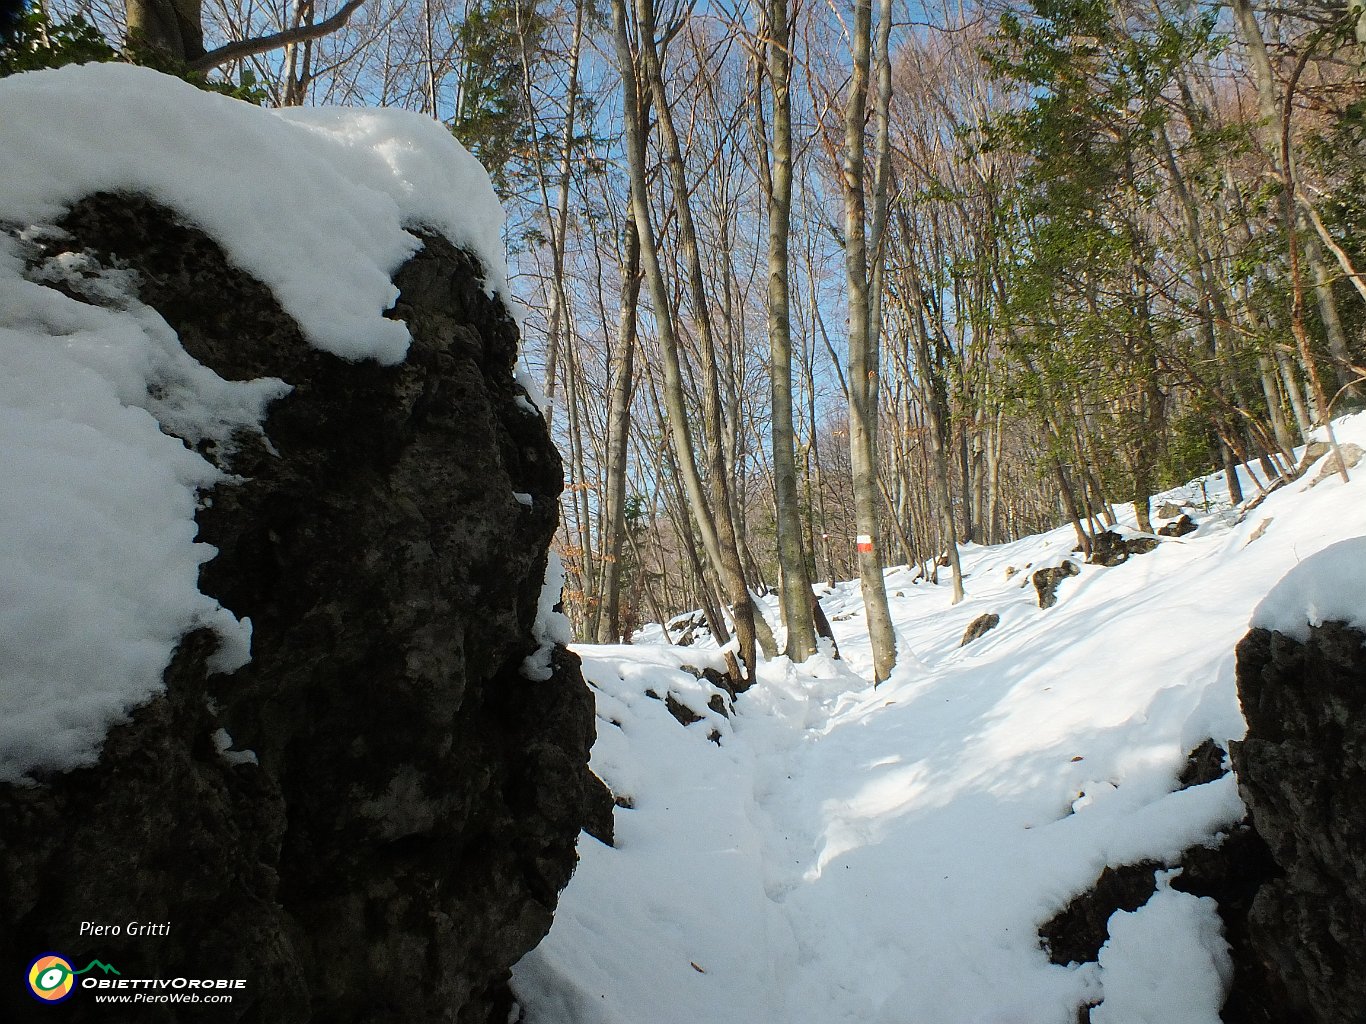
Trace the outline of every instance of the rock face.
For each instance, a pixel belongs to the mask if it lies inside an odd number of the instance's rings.
[[[1255,959],[1285,993],[1285,1007],[1270,1019],[1314,1024],[1359,1024],[1366,1001],[1366,963],[1359,948],[1366,931],[1366,646],[1366,635],[1332,621],[1312,629],[1305,643],[1278,633],[1254,628],[1238,646],[1238,689],[1248,727],[1247,738],[1232,749],[1233,763],[1250,816],[1283,876],[1262,886],[1253,901],[1247,925]]]
[[[1366,929],[1366,690],[1366,634],[1331,620],[1309,630],[1305,642],[1261,628],[1250,630],[1237,650],[1237,681],[1248,732],[1229,752],[1249,818],[1230,830],[1218,848],[1191,847],[1175,861],[1184,869],[1172,885],[1179,890],[1216,899],[1236,971],[1221,1017],[1226,1024],[1360,1024],[1366,1000],[1366,964],[1358,948]],[[1040,936],[1055,963],[1091,961],[1105,939],[1108,914],[1144,902],[1152,893],[1154,862],[1107,869],[1094,886],[1041,926]],[[1206,784],[1222,774],[1223,752],[1210,740],[1193,751],[1181,776],[1182,787]]]
[[[1107,925],[1112,914],[1120,910],[1131,912],[1145,904],[1155,892],[1154,872],[1164,867],[1157,861],[1142,861],[1117,868],[1105,867],[1091,888],[1075,897],[1053,917],[1040,926],[1040,936],[1051,963],[1064,966],[1073,963],[1096,962],[1108,935]]]
[[[1218,848],[1191,847],[1174,862],[1184,869],[1173,888],[1216,899],[1234,962],[1234,982],[1221,1016],[1225,1024],[1360,1024],[1366,1000],[1366,963],[1359,950],[1366,919],[1366,634],[1335,621],[1310,628],[1305,642],[1267,629],[1253,628],[1237,647],[1237,683],[1248,732],[1229,752],[1249,818],[1230,830]],[[1092,961],[1106,937],[1105,923],[1112,912],[1145,902],[1152,892],[1154,861],[1105,870],[1095,885],[1042,925],[1039,934],[1054,963]],[[1210,740],[1193,750],[1180,780],[1183,788],[1211,782],[1223,772],[1223,752]]]
[[[575,864],[579,827],[611,802],[586,765],[594,733],[593,703],[572,654],[557,650],[548,681],[523,679],[563,474],[541,418],[520,406],[512,372],[518,332],[500,303],[484,294],[475,260],[435,236],[395,277],[413,342],[407,361],[395,367],[346,362],[310,347],[264,286],[233,267],[210,238],[141,198],[97,196],[76,205],[46,253],[86,250],[138,273],[140,298],[174,326],[188,352],[226,378],[282,377],[296,389],[272,407],[265,428],[271,447],[248,437],[226,463],[242,482],[217,487],[198,517],[201,539],[219,550],[202,571],[201,588],[254,625],[253,661],[231,676],[208,676],[204,664],[216,644],[206,633],[187,636],[165,675],[166,690],[110,733],[98,765],[0,791],[0,961],[12,979],[45,950],[112,963],[126,976],[243,978],[248,986],[214,1019],[268,1024],[507,1021],[507,969],[542,938]],[[26,1019],[33,1005],[21,984],[0,985],[0,1019]],[[112,1019],[79,991],[63,1006],[67,1019]],[[200,1019],[174,1006],[149,1006],[138,1021]],[[123,926],[123,935],[77,938],[82,922]],[[128,922],[170,923],[167,935],[129,936]]]

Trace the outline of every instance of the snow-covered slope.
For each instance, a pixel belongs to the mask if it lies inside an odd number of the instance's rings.
[[[1366,474],[1312,484],[1315,470],[1247,512],[1227,508],[1215,477],[1171,495],[1192,502],[1200,530],[1112,568],[1087,565],[1060,585],[1056,607],[1040,611],[1028,576],[1071,555],[1071,529],[964,553],[968,600],[951,608],[947,586],[915,585],[906,569],[887,573],[902,660],[893,677],[874,691],[857,584],[842,584],[823,599],[846,661],[819,658],[797,669],[782,659],[762,666],[761,678],[728,719],[706,705],[714,690],[678,666],[702,667],[716,653],[657,645],[578,648],[598,697],[599,731],[593,767],[631,807],[617,811],[617,848],[583,838],[580,864],[547,939],[517,967],[515,982],[532,1024],[837,1024],[1073,1024],[1079,1005],[1106,998],[1092,1019],[1105,1024],[1215,1024],[1230,968],[1214,903],[1162,886],[1146,906],[1114,920],[1098,965],[1055,967],[1041,950],[1037,928],[1109,866],[1171,857],[1237,821],[1244,813],[1232,777],[1181,791],[1176,780],[1188,751],[1209,736],[1223,743],[1244,731],[1234,687],[1234,647],[1266,592],[1300,561],[1336,542],[1366,533]],[[1366,578],[1348,571],[1324,587],[1300,587],[1332,604],[1366,608]],[[647,689],[670,694],[706,719],[685,729]],[[965,626],[987,611],[1001,616],[998,628],[960,649]],[[1366,444],[1365,414],[1339,424],[1341,439]],[[1278,606],[1265,612],[1279,623],[1316,612]]]

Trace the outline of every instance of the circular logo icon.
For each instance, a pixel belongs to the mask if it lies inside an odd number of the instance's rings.
[[[27,975],[28,984],[33,995],[41,1001],[52,1003],[63,1001],[70,996],[75,986],[73,969],[68,960],[58,954],[48,953],[37,957],[29,967]]]

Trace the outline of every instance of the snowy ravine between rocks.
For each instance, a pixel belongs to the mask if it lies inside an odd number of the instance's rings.
[[[845,583],[822,595],[845,660],[764,663],[756,685],[733,704],[699,673],[722,662],[713,645],[663,646],[657,626],[631,647],[578,647],[598,702],[593,767],[616,794],[615,848],[581,836],[580,863],[545,941],[519,964],[514,981],[528,1024],[1071,1024],[1088,1003],[1092,1024],[1214,1024],[1230,970],[1215,904],[1163,884],[1145,907],[1113,918],[1098,964],[1050,965],[1037,930],[1107,867],[1173,858],[1243,817],[1233,776],[1182,789],[1177,778],[1188,751],[1209,737],[1225,745],[1245,731],[1234,688],[1234,646],[1252,621],[1291,633],[1317,618],[1366,614],[1366,543],[1366,502],[1365,466],[1349,485],[1314,468],[1252,509],[1231,509],[1217,477],[1158,498],[1188,504],[1199,529],[1109,569],[1091,564],[1060,580],[1055,607],[1039,609],[1030,576],[1072,556],[1070,527],[994,548],[965,548],[966,602],[894,568],[886,576],[902,652],[895,676],[874,690],[859,588]],[[387,311],[399,295],[392,278],[432,230],[479,258],[488,292],[505,296],[497,203],[484,172],[434,121],[401,112],[259,111],[138,68],[110,65],[13,76],[0,89],[0,494],[0,781],[28,793],[32,774],[91,770],[110,731],[164,691],[163,675],[184,635],[207,626],[222,644],[208,667],[228,672],[262,655],[248,615],[199,590],[200,569],[215,557],[195,521],[213,486],[231,484],[234,439],[264,436],[268,411],[292,393],[284,378],[226,379],[191,357],[165,319],[138,299],[131,272],[74,251],[36,260],[73,201],[112,189],[146,195],[210,232],[241,271],[265,282],[314,350],[345,360],[400,365],[412,337]],[[511,664],[516,683],[543,678],[558,631],[553,564],[530,638],[540,652]],[[271,765],[218,728],[199,733],[213,779]],[[529,385],[512,386],[510,359],[500,386],[505,408],[540,425]],[[517,518],[554,502],[517,485],[492,496]],[[477,888],[444,831],[431,846],[436,867]],[[1365,413],[1337,424],[1340,441],[1366,445]],[[1001,617],[995,629],[961,647],[964,627],[985,613]],[[392,908],[392,861],[383,861],[374,904]],[[351,990],[369,998],[376,976],[358,957]],[[314,938],[333,939],[337,917],[318,909]],[[454,972],[405,987],[427,997]],[[528,763],[528,743],[507,741],[513,765]],[[350,937],[383,950],[371,931],[353,927]]]
[[[857,583],[822,594],[844,661],[767,662],[730,717],[717,712],[719,691],[688,670],[721,665],[714,646],[666,647],[655,625],[630,646],[576,646],[599,705],[593,767],[618,797],[615,849],[582,836],[578,871],[563,895],[551,934],[514,969],[514,984],[530,1024],[690,1024],[716,1022],[959,1024],[1072,1024],[1086,1003],[1096,1024],[1216,1024],[1231,968],[1214,902],[1162,884],[1145,907],[1113,917],[1099,964],[1054,966],[1041,948],[1038,929],[1107,866],[1173,858],[1192,844],[1211,843],[1244,814],[1233,776],[1181,790],[1177,778],[1188,752],[1208,736],[1225,746],[1245,730],[1234,687],[1234,649],[1260,602],[1287,572],[1333,543],[1366,534],[1366,486],[1359,471],[1349,485],[1314,468],[1249,511],[1231,509],[1218,474],[1157,498],[1187,504],[1200,529],[1111,568],[1080,563],[1070,526],[999,547],[964,549],[967,600],[952,608],[947,586],[913,585],[910,570],[889,569],[886,579],[902,655],[894,677],[875,690]],[[1082,570],[1059,585],[1057,606],[1040,611],[1030,575],[1071,556]],[[1366,610],[1365,565],[1325,572],[1340,582],[1339,605]],[[967,624],[985,612],[1001,615],[998,627],[960,649]],[[1340,441],[1366,443],[1366,414],[1339,422]],[[1286,608],[1285,593],[1262,617],[1314,619],[1313,608]],[[662,699],[669,695],[703,720],[683,729]]]

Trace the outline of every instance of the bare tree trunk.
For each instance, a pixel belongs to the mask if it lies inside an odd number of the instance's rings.
[[[680,484],[681,475],[671,444],[662,439],[672,434],[665,416],[659,415],[659,434],[661,442],[656,459],[666,472],[670,492],[675,500],[671,503],[666,500],[666,507],[683,551],[688,557],[689,575],[694,586],[695,606],[700,607],[718,644],[729,643],[730,633],[726,620],[720,611],[719,593],[698,552],[692,529],[688,498],[685,490]],[[668,572],[659,530],[655,534],[662,569]],[[660,403],[656,394],[655,403],[657,410]],[[694,606],[684,603],[685,608]]]
[[[545,171],[545,160],[540,156],[541,134],[537,125],[536,104],[532,91],[531,56],[525,43],[525,32],[521,49],[522,79],[524,98],[531,123],[533,143],[537,150],[535,164],[542,209],[547,217],[552,259],[552,273],[545,370],[545,416],[549,424],[553,419],[559,367],[559,351],[567,318],[568,298],[565,282],[565,258],[569,197],[571,183],[579,96],[579,80],[585,2],[575,2],[575,16],[570,55],[570,69],[557,176],[557,198],[552,211]]]
[[[950,428],[948,424],[945,370],[931,351],[930,326],[923,314],[925,307],[924,291],[914,253],[914,229],[908,216],[899,211],[898,222],[901,227],[901,243],[911,253],[902,274],[905,284],[900,310],[905,329],[912,343],[916,368],[913,381],[909,366],[901,368],[908,387],[915,387],[925,414],[930,445],[930,462],[940,538],[951,569],[952,583],[952,605],[962,601],[964,592],[954,516],[950,468]],[[933,330],[942,330],[942,323],[935,323]]]
[[[875,685],[889,677],[897,659],[896,642],[887,601],[879,541],[876,442],[878,387],[878,324],[874,323],[874,310],[879,307],[869,287],[875,280],[870,264],[882,262],[882,226],[874,216],[872,261],[868,251],[869,226],[865,199],[867,188],[864,133],[867,115],[871,49],[871,0],[856,0],[852,30],[853,69],[845,112],[845,152],[843,173],[846,231],[845,247],[849,316],[848,352],[850,444],[859,570],[873,659]],[[879,31],[876,166],[881,171],[887,160],[886,116],[890,90],[890,67],[885,49],[886,35],[880,22]],[[890,20],[889,0],[882,0],[882,20]]]
[[[127,0],[126,13],[129,45],[151,47],[176,61],[189,62],[204,55],[201,0]]]
[[[1283,178],[1281,215],[1288,242],[1292,292],[1291,328],[1308,381],[1315,406],[1344,481],[1348,479],[1346,464],[1337,448],[1329,402],[1313,358],[1304,322],[1304,293],[1300,264],[1295,170],[1290,145],[1294,89],[1309,57],[1322,34],[1318,32],[1306,47],[1288,84],[1283,102],[1278,104],[1274,77],[1264,39],[1249,0],[1230,0],[1235,22],[1247,47],[1257,89],[1259,111],[1262,121],[1260,134],[1273,167]]]
[[[1001,529],[1000,516],[1001,495],[1000,480],[1004,410],[998,406],[994,419],[987,447],[987,532],[986,543],[992,544],[1000,543],[1006,538]]]
[[[1344,388],[1350,393],[1355,394],[1354,384],[1356,379],[1350,369],[1351,363],[1347,338],[1332,289],[1331,278],[1318,237],[1311,232],[1308,218],[1301,210],[1298,215],[1298,229],[1304,240],[1305,255],[1312,274],[1316,300],[1325,329],[1328,343],[1328,349],[1333,358],[1334,378],[1339,388]]]
[[[634,222],[628,217],[625,223],[625,256],[623,268],[623,285],[616,351],[613,357],[608,416],[607,473],[605,503],[606,535],[602,556],[604,577],[601,612],[598,622],[597,639],[599,643],[615,642],[619,634],[619,618],[622,542],[626,530],[625,505],[627,450],[634,355],[637,331],[637,310],[641,280],[639,243]]]
[[[1284,350],[1277,346],[1275,354],[1278,369],[1302,439],[1307,441],[1312,428],[1312,421],[1302,392],[1296,377],[1294,364]]]
[[[1285,419],[1280,390],[1275,377],[1275,372],[1270,359],[1264,355],[1258,355],[1258,369],[1264,397],[1269,409],[1272,427],[1277,444],[1283,454],[1288,457],[1293,453],[1294,444]]]
[[[646,192],[646,156],[641,93],[627,23],[625,0],[612,0],[616,52],[625,95],[624,122],[631,187],[631,205],[641,247],[642,261],[652,300],[664,374],[663,389],[668,424],[684,486],[706,550],[734,605],[733,618],[736,628],[743,679],[752,683],[757,662],[752,602],[742,576],[725,487],[724,463],[712,471],[720,476],[713,482],[721,494],[715,516],[709,504],[695,460],[695,448],[687,414],[671,298],[664,278]],[[642,27],[651,45],[641,50],[647,61],[653,48],[652,28],[648,20]]]
[[[582,425],[582,398],[579,375],[575,369],[576,355],[573,343],[565,347],[570,370],[568,394],[568,424],[570,483],[567,492],[572,502],[575,526],[578,535],[580,596],[585,622],[592,618],[592,600],[591,589],[597,577],[591,527],[592,515],[588,498],[588,484]]]
[[[653,0],[635,0],[643,70],[657,113],[657,122],[664,151],[664,166],[670,177],[673,207],[678,219],[678,234],[685,262],[699,344],[703,389],[702,401],[705,450],[714,498],[710,509],[719,544],[717,571],[729,601],[747,677],[752,679],[756,641],[766,657],[777,656],[768,623],[759,624],[762,615],[749,595],[741,556],[728,462],[726,457],[715,341],[702,269],[682,149],[666,93],[660,56],[657,47]]]
[[[770,347],[771,431],[775,497],[777,545],[783,615],[787,628],[786,655],[800,664],[817,651],[812,605],[812,589],[803,548],[794,445],[792,350],[789,275],[789,247],[792,187],[791,63],[787,0],[768,0],[766,44],[768,77],[772,99],[772,167],[768,174],[768,331]],[[756,97],[756,109],[761,117],[762,97]]]
[[[306,40],[301,43],[292,43],[286,47],[285,60],[285,90],[282,100],[282,106],[300,106],[305,103],[312,80],[312,40]],[[293,27],[313,24],[315,11],[314,0],[295,0]]]
[[[423,18],[423,56],[427,113],[436,120],[441,120],[439,112],[435,47],[434,38],[434,16],[432,0],[423,0],[422,14]]]
[[[1302,193],[1298,198],[1304,213],[1308,218],[1323,245],[1332,252],[1342,271],[1361,297],[1366,301],[1366,277],[1357,271],[1349,256],[1333,238],[1312,203]],[[1366,27],[1366,18],[1362,19],[1361,25]]]

